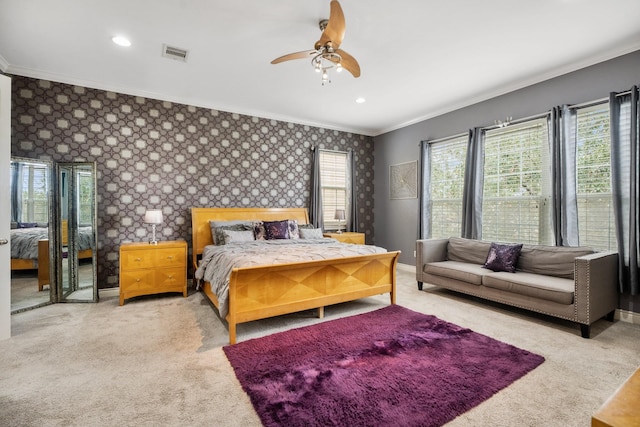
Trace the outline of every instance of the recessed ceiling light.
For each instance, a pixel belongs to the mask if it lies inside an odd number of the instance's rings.
[[[116,44],[120,46],[127,47],[131,46],[131,42],[126,37],[122,36],[114,36],[112,39],[112,41]]]
[[[356,98],[355,102],[361,104],[366,102],[366,99],[363,97],[359,97],[357,98]]]

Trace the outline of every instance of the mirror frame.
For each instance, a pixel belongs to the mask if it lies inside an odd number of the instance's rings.
[[[10,161],[12,162],[38,163],[47,165],[48,171],[48,183],[49,185],[47,193],[48,203],[48,229],[49,251],[49,300],[32,306],[25,307],[18,309],[11,309],[11,314],[15,314],[49,305],[55,302],[57,298],[57,276],[55,273],[55,264],[54,238],[56,231],[56,223],[53,221],[54,217],[54,201],[53,197],[54,191],[54,179],[55,171],[54,162],[50,160],[15,156],[11,156]]]
[[[55,302],[87,302],[94,303],[99,301],[99,295],[97,281],[97,252],[98,248],[97,229],[97,171],[96,162],[56,162],[55,167],[55,209],[54,216],[56,227],[56,232],[54,236],[54,255],[56,270],[56,284]],[[69,168],[72,173],[65,190],[69,198],[76,195],[75,170],[81,166],[90,168],[92,175],[93,198],[92,217],[92,237],[93,241],[92,254],[92,299],[86,299],[68,298],[63,289],[62,264],[63,259],[62,242],[62,207],[60,194],[63,189],[60,177],[63,168]],[[71,217],[76,214],[76,209],[71,209],[67,215],[73,220],[68,222],[68,242],[72,248],[67,253],[76,255],[67,259],[75,264],[71,269],[71,279],[77,282],[78,278],[76,267],[78,263],[76,245],[76,238],[71,236],[72,230],[77,228],[77,219]]]

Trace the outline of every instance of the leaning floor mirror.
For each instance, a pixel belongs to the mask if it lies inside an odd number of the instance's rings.
[[[55,281],[51,281],[53,262],[53,247],[49,244],[54,233],[52,218],[52,161],[17,157],[12,157],[10,165],[10,210],[11,224],[10,228],[11,254],[11,312],[15,313],[49,304],[54,301]]]
[[[57,287],[56,298],[58,302],[98,302],[97,271],[96,186],[96,170],[95,163],[75,163],[56,163],[55,199],[57,203],[54,215],[57,226],[55,238],[55,252],[57,280]]]

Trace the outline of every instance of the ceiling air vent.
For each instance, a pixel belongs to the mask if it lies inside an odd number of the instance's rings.
[[[179,61],[186,62],[188,55],[188,50],[179,48],[163,44],[162,56]]]

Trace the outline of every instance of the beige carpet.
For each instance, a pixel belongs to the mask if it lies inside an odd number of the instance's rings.
[[[228,338],[225,328],[202,294],[191,291],[188,299],[177,295],[136,298],[119,308],[117,294],[103,295],[99,304],[56,304],[12,316],[13,338],[0,342],[0,424],[4,426],[260,426],[259,421],[221,349]],[[545,363],[509,387],[449,424],[453,426],[588,426],[591,415],[640,364],[640,325],[600,320],[593,328],[591,340],[582,339],[576,325],[483,302],[433,288],[418,292],[412,272],[400,270],[398,276],[398,303],[411,309],[430,314],[544,356]],[[317,322],[312,312],[305,312],[238,326],[238,339],[242,340]],[[382,307],[388,303],[388,297],[381,296],[326,308],[325,321]]]

